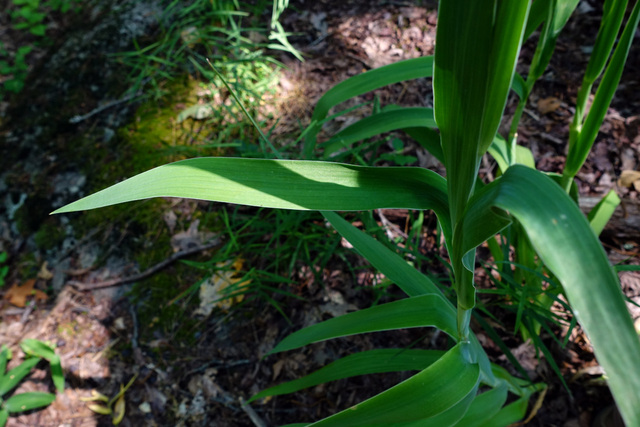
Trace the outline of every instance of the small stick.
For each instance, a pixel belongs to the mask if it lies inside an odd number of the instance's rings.
[[[86,283],[75,281],[69,281],[68,283],[80,290],[93,290],[117,286],[141,280],[146,278],[165,268],[177,260],[184,257],[209,249],[217,247],[221,245],[221,239],[217,238],[211,242],[198,247],[178,252],[172,255],[172,256],[140,273],[127,277],[115,279],[94,283]]]
[[[250,405],[246,403],[242,397],[239,397],[239,401],[241,405],[241,409],[247,414],[253,423],[257,427],[267,427],[267,425],[258,415]]]

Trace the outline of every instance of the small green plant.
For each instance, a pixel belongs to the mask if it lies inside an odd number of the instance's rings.
[[[113,55],[117,60],[125,64],[130,70],[129,76],[133,84],[130,92],[137,93],[145,86],[144,92],[156,99],[166,95],[166,82],[183,73],[204,76],[205,81],[212,75],[211,71],[201,66],[206,57],[217,65],[222,71],[226,79],[233,82],[234,87],[243,93],[243,101],[253,105],[268,91],[274,78],[273,65],[280,65],[272,57],[265,53],[266,48],[284,50],[301,59],[300,54],[289,43],[277,20],[289,2],[285,0],[273,0],[273,10],[271,20],[271,31],[265,28],[259,23],[266,1],[254,5],[228,0],[215,1],[197,0],[189,4],[173,1],[164,1],[165,7],[160,18],[161,28],[153,42],[143,45],[134,40],[135,50]],[[192,110],[210,114],[219,114],[215,109],[196,105],[185,111],[180,117],[193,116]],[[275,43],[267,43],[269,39],[275,40]]]
[[[279,343],[271,353],[293,350],[315,342],[362,333],[413,327],[434,327],[446,333],[455,344],[445,350],[419,349],[378,349],[349,355],[307,376],[260,392],[250,400],[297,391],[320,383],[358,375],[395,371],[419,371],[411,378],[351,408],[314,423],[319,426],[405,425],[409,426],[507,426],[524,418],[530,397],[547,386],[511,376],[505,369],[492,364],[469,325],[477,304],[474,277],[477,247],[489,240],[499,273],[513,288],[528,287],[517,315],[529,335],[544,326],[534,314],[536,306],[523,304],[532,298],[563,294],[576,319],[588,335],[624,421],[630,426],[640,426],[640,344],[617,278],[597,237],[617,200],[606,197],[586,219],[578,207],[574,178],[590,151],[619,81],[640,17],[640,2],[635,2],[624,29],[620,31],[627,8],[626,0],[605,0],[603,19],[578,98],[575,119],[569,137],[567,164],[561,175],[536,171],[531,150],[517,144],[517,123],[505,139],[497,133],[510,89],[524,102],[553,54],[557,37],[578,4],[577,0],[450,0],[440,1],[435,56],[407,60],[352,77],[329,90],[316,104],[310,127],[304,132],[303,158],[317,158],[317,133],[333,107],[355,96],[408,79],[433,77],[434,108],[387,108],[344,129],[331,139],[344,148],[383,132],[402,129],[445,165],[447,178],[422,168],[358,166],[332,162],[219,158],[190,159],[158,167],[54,211],[60,213],[94,208],[152,197],[182,197],[294,210],[317,210],[369,262],[408,296],[403,299],[343,315],[295,332]],[[336,212],[382,209],[434,210],[449,257],[451,299],[446,297],[432,279],[414,268],[394,250],[353,226]],[[527,80],[514,71],[523,41],[542,25],[541,34]],[[481,159],[488,152],[499,165],[499,177],[488,183],[477,178]],[[601,78],[588,114],[585,105],[596,79]],[[558,284],[545,295],[543,282]],[[273,146],[261,132],[264,146]],[[504,256],[514,250],[515,262]],[[550,303],[540,298],[541,307]]]
[[[7,76],[3,83],[3,89],[10,92],[17,93],[23,89],[28,69],[26,58],[37,44],[46,39],[47,19],[50,13],[59,11],[65,13],[72,9],[74,4],[79,6],[81,0],[50,0],[46,1],[36,0],[12,0],[12,6],[6,11],[11,19],[11,25],[13,29],[27,32],[36,37],[36,41],[32,44],[20,46],[15,52],[10,53],[1,42],[0,45],[0,76]],[[0,101],[4,95],[0,90]],[[73,10],[78,11],[80,7],[76,6]]]
[[[20,344],[27,357],[21,364],[5,373],[8,361],[13,357],[9,348],[4,344],[0,350],[0,427],[4,426],[11,415],[47,406],[55,400],[56,394],[41,392],[27,392],[7,397],[10,393],[31,371],[43,358],[50,361],[52,378],[58,392],[62,392],[64,388],[64,379],[60,365],[60,359],[50,346],[41,341],[33,339],[26,339]]]
[[[103,402],[104,404],[93,403],[88,405],[89,409],[98,414],[111,416],[113,425],[119,425],[123,419],[126,411],[125,394],[128,389],[132,386],[138,375],[136,375],[125,385],[120,384],[120,390],[114,397],[110,398],[92,389],[92,395],[89,397],[79,399],[86,402]]]
[[[15,52],[12,62],[9,58],[9,53],[0,42],[0,57],[7,58],[7,59],[0,60],[0,75],[11,76],[11,77],[4,81],[3,86],[5,90],[15,93],[19,92],[23,89],[25,80],[27,75],[28,66],[26,62],[26,56],[32,51],[33,47],[31,46],[22,46]]]
[[[5,283],[5,279],[7,275],[9,270],[9,266],[7,265],[3,265],[7,262],[8,256],[8,255],[6,251],[2,251],[1,253],[0,251],[0,287],[3,287]]]

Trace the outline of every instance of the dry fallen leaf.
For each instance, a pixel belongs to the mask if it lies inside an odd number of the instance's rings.
[[[636,191],[640,191],[637,187],[640,187],[640,171],[628,170],[623,170],[618,181],[618,186],[623,187],[629,188],[633,185]]]
[[[537,108],[540,113],[544,115],[556,111],[560,107],[562,103],[558,98],[554,97],[547,97],[549,98],[540,99],[537,104]]]
[[[30,279],[21,286],[16,283],[15,282],[5,295],[5,299],[9,300],[10,303],[18,307],[25,307],[28,296],[31,295],[35,281],[35,279]]]
[[[244,294],[239,293],[242,289],[249,285],[250,281],[243,278],[241,274],[243,263],[243,259],[236,259],[231,266],[232,270],[224,269],[229,267],[224,263],[218,263],[216,266],[221,269],[212,275],[211,277],[201,284],[199,290],[200,306],[194,313],[205,316],[210,315],[214,307],[217,307],[226,310],[230,309],[233,304],[240,303],[244,298]],[[236,294],[231,298],[221,299],[226,294]]]
[[[40,270],[38,273],[38,278],[39,278],[46,281],[51,279],[53,278],[53,274],[48,268],[48,263],[46,260],[42,265]]]

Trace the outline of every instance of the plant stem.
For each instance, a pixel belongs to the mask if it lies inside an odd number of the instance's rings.
[[[457,312],[457,318],[458,330],[459,342],[465,342],[469,341],[469,327],[472,313],[472,309],[465,309],[459,306],[458,305]]]

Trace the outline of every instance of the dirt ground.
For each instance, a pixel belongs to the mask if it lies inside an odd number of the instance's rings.
[[[257,297],[240,306],[203,316],[190,311],[193,305],[179,303],[169,327],[157,328],[158,319],[141,314],[150,310],[141,288],[154,285],[152,273],[137,281],[135,298],[130,283],[98,290],[82,290],[76,285],[123,279],[144,271],[123,247],[136,241],[136,228],[123,227],[119,239],[105,238],[118,232],[102,224],[72,245],[36,253],[30,258],[36,272],[12,261],[7,285],[0,290],[2,296],[12,284],[36,279],[35,288],[49,291],[47,299],[22,307],[0,298],[0,342],[9,345],[20,360],[19,341],[27,337],[53,341],[62,360],[66,382],[65,392],[49,407],[10,419],[8,426],[80,426],[111,425],[110,416],[95,414],[81,398],[90,396],[93,389],[110,397],[135,377],[126,394],[126,413],[121,426],[160,425],[268,426],[316,420],[353,405],[409,377],[409,373],[389,374],[342,380],[242,407],[242,400],[274,384],[302,376],[339,357],[358,351],[394,345],[441,349],[447,345],[446,338],[429,330],[406,330],[358,336],[311,345],[300,350],[264,357],[283,337],[300,328],[358,308],[368,307],[379,296],[370,286],[375,276],[362,260],[342,246],[344,256],[333,259],[313,275],[314,266],[301,266],[294,283],[285,288],[303,299],[274,295],[285,313]],[[306,55],[305,63],[281,56],[288,69],[283,72],[275,102],[283,115],[274,130],[273,139],[283,142],[309,121],[314,102],[336,83],[364,71],[400,60],[433,53],[437,15],[435,2],[376,1],[366,5],[356,0],[297,0],[281,19],[296,47]],[[640,223],[637,219],[638,191],[616,184],[623,170],[637,170],[640,157],[640,40],[636,37],[619,89],[587,163],[578,176],[579,193],[587,199],[601,197],[615,187],[625,206],[601,236],[612,262],[638,263]],[[578,87],[599,23],[599,1],[584,1],[559,40],[555,57],[532,95],[521,124],[520,142],[533,150],[539,170],[559,171],[564,163],[565,143]],[[549,336],[542,337],[552,351],[572,394],[568,393],[543,357],[537,357],[531,345],[505,330],[503,338],[534,379],[550,385],[544,401],[529,425],[577,427],[616,425],[605,415],[613,403],[585,335],[576,327],[566,347],[561,347]],[[186,248],[179,243],[180,238],[200,244],[217,231],[192,228],[200,210],[213,209],[203,202],[162,201],[158,210],[158,228],[181,224],[182,230],[166,259]],[[432,105],[430,81],[419,81],[390,86],[377,92],[381,104]],[[10,134],[19,131],[11,120],[26,106],[4,105],[7,115],[2,123],[2,166],[7,172],[27,163],[32,151],[12,150]],[[11,232],[11,222],[5,219],[0,237],[12,260],[24,260],[32,234]],[[53,389],[46,365],[42,362],[16,392]],[[640,274],[624,271],[620,279],[627,297],[640,302]],[[162,267],[178,288],[197,278],[176,262]],[[376,220],[398,225],[390,233],[404,229],[409,212],[377,212]],[[369,113],[365,107],[341,117],[323,130],[328,135]],[[478,327],[474,329],[496,363],[507,365],[498,348]],[[429,162],[414,143],[402,153],[420,158],[420,165],[443,172],[438,165]],[[99,263],[96,254],[107,244],[116,247],[120,257]],[[426,253],[433,249],[436,233],[432,223],[423,232]],[[216,245],[188,256],[204,262],[215,254]],[[57,128],[68,140],[73,132],[91,132],[91,121],[76,129]],[[521,56],[530,58],[536,45],[528,41]],[[51,166],[49,180],[62,174],[63,168]],[[45,149],[43,155],[54,154],[59,141]],[[85,100],[87,109],[99,101],[96,95]],[[493,169],[488,161],[480,172],[489,176]],[[516,102],[510,100],[505,116],[512,115]],[[568,331],[558,328],[555,332],[561,340]],[[60,287],[51,292],[53,280],[60,280]],[[45,52],[36,60],[44,62],[50,53]],[[162,316],[166,307],[152,307]],[[0,190],[13,198],[6,186]],[[29,103],[23,96],[14,102]],[[640,315],[630,304],[636,320]],[[64,39],[64,30],[55,34]],[[372,100],[372,94],[359,100]]]

